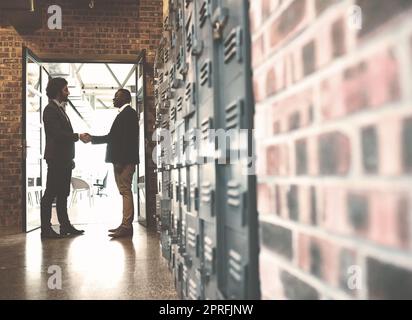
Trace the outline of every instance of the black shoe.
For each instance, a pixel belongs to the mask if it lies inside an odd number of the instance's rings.
[[[63,238],[63,236],[62,235],[57,233],[52,229],[50,228],[51,229],[43,230],[41,232],[41,238],[43,239],[47,238],[48,239],[56,239]]]
[[[60,234],[63,235],[80,235],[84,233],[84,230],[78,230],[71,225],[62,227],[60,227]]]
[[[109,234],[110,237],[115,238],[132,237],[133,235],[133,228],[128,228],[120,227],[118,230],[111,234]]]

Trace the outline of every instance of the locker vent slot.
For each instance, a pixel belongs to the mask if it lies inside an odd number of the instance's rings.
[[[177,69],[180,70],[182,66],[184,54],[183,47],[181,46],[178,54],[176,59]]]
[[[206,118],[201,124],[201,128],[202,140],[208,140],[209,138],[210,130],[212,126],[211,124],[211,120],[210,118]]]
[[[240,189],[240,184],[237,182],[232,180],[228,182],[228,189],[227,194],[228,200],[227,200],[229,205],[235,207],[239,207],[241,203],[241,197],[242,195]]]
[[[195,84],[193,83],[188,83],[186,86],[185,97],[185,101],[190,101],[191,104],[195,104]]]
[[[203,64],[200,70],[200,82],[202,86],[206,84],[207,83],[210,88],[211,84],[211,62],[210,60],[206,60]]]
[[[183,102],[183,98],[181,97],[180,96],[177,100],[177,110],[180,111],[182,110]]]
[[[187,241],[188,245],[194,248],[196,248],[196,230],[192,228],[188,227],[187,232]]]
[[[171,120],[175,120],[176,118],[176,106],[172,106],[170,116]]]
[[[225,63],[229,63],[236,56],[239,63],[241,60],[241,49],[242,33],[240,27],[237,28],[234,28],[229,34],[225,40],[224,43],[224,61]]]
[[[169,49],[165,48],[164,53],[164,63],[166,64],[169,60]]]
[[[188,294],[189,298],[193,300],[197,300],[198,299],[197,294],[197,284],[191,279],[189,280],[188,289]]]
[[[202,183],[201,188],[202,188],[201,197],[202,202],[206,203],[210,203],[212,199],[212,187],[211,183],[206,181],[207,182]]]
[[[202,28],[206,21],[209,16],[209,6],[210,0],[204,0],[201,6],[199,13],[199,17],[200,27]]]
[[[242,265],[241,263],[242,259],[241,255],[237,252],[233,250],[229,250],[229,273],[230,275],[235,281],[240,282],[242,281]]]
[[[175,67],[174,65],[170,68],[169,73],[169,79],[170,83],[174,83],[173,82],[175,78]]]
[[[213,263],[214,259],[213,248],[213,242],[209,237],[205,237],[204,240],[205,245],[204,246],[204,251],[205,259],[211,263]]]
[[[240,100],[234,103],[229,105],[226,109],[226,129],[228,130],[238,128],[240,127],[240,118],[242,110],[243,102],[244,101]]]

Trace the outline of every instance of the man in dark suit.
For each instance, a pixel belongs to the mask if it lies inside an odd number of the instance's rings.
[[[66,235],[75,235],[82,234],[84,230],[78,230],[72,226],[69,219],[67,209],[67,199],[70,193],[71,176],[74,165],[75,148],[74,143],[81,139],[85,139],[87,135],[74,133],[69,119],[65,111],[65,105],[68,100],[69,92],[66,79],[60,78],[54,78],[49,80],[46,91],[50,103],[45,107],[43,114],[43,120],[46,137],[46,144],[44,157],[48,165],[46,189],[41,201],[41,238],[59,238]],[[51,226],[52,203],[55,198],[57,214],[60,225],[60,234],[56,233]]]
[[[131,99],[131,95],[129,91],[125,89],[118,89],[113,100],[114,107],[119,109],[119,113],[113,123],[109,133],[104,136],[90,136],[88,137],[92,144],[100,144],[107,143],[106,162],[113,163],[115,180],[119,191],[123,199],[123,218],[120,226],[114,229],[109,230],[109,236],[114,238],[123,237],[129,237],[133,236],[133,227],[132,225],[134,213],[133,195],[131,188],[132,180],[136,165],[139,163],[138,144],[138,134],[139,134],[137,113],[130,105]]]

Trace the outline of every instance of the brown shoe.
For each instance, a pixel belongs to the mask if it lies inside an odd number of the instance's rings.
[[[118,230],[111,234],[109,234],[110,237],[115,238],[128,237],[132,237],[133,235],[133,228],[128,228],[120,227]]]
[[[113,233],[120,229],[121,227],[120,225],[119,227],[112,229],[107,230],[111,233]]]

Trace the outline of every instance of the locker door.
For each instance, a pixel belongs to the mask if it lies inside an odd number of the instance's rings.
[[[199,189],[200,187],[199,196],[199,217],[202,219],[215,224],[215,218],[216,214],[215,209],[215,200],[216,196],[215,192],[216,188],[215,175],[215,163],[208,163],[199,167],[199,176],[200,174],[199,183]]]
[[[214,222],[208,222],[201,219],[201,228],[200,232],[201,236],[201,266],[202,264],[201,273],[201,281],[202,287],[203,299],[218,299],[217,288],[217,257],[216,230],[216,226]]]
[[[226,299],[258,299],[260,295],[260,289],[258,273],[258,231],[256,201],[256,185],[255,176],[248,171],[248,153],[252,151],[254,102],[252,93],[251,72],[249,23],[248,19],[249,9],[247,0],[219,0],[212,16],[215,43],[217,52],[217,62],[219,74],[213,77],[219,81],[219,89],[215,119],[216,126],[224,130],[230,138],[230,144],[218,146],[218,153],[221,161],[217,164],[216,175],[216,198],[218,211],[216,215],[217,223],[218,281],[219,294]]]
[[[185,262],[184,271],[185,269],[187,292],[186,298],[193,300],[197,300],[200,299],[202,295],[201,290],[201,280],[200,257],[200,243],[199,222],[198,218],[193,216],[190,214],[186,214],[186,251],[182,255]]]

